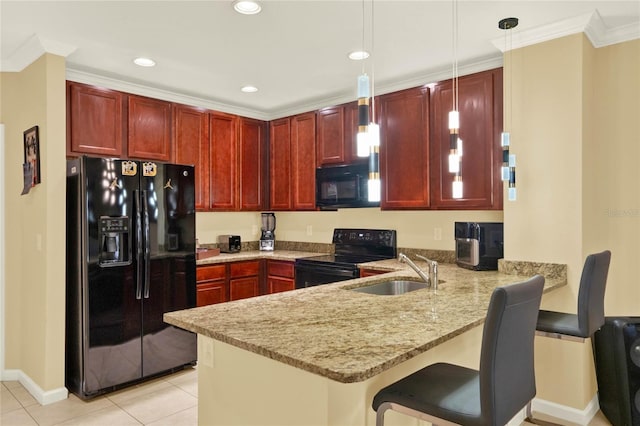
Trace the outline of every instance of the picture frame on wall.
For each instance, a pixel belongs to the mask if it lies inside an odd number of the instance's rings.
[[[40,162],[40,153],[39,132],[38,125],[24,131],[24,163],[26,167],[31,173],[32,177],[31,182],[31,186],[41,183]]]

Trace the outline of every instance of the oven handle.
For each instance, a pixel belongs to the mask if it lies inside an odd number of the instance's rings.
[[[357,278],[359,274],[358,268],[353,269],[345,268],[329,267],[321,265],[308,265],[296,264],[294,267],[296,273],[299,271],[311,272],[316,273],[329,273],[332,275],[344,277],[352,277]]]

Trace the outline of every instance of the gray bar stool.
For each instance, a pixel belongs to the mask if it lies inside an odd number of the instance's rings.
[[[372,406],[376,413],[376,426],[384,425],[384,413],[390,409],[439,425],[458,424],[468,426],[484,425],[501,426],[505,424],[527,405],[535,395],[534,354],[534,333],[544,285],[544,277],[537,275],[526,281],[496,288],[492,294],[483,330],[479,370],[446,363],[432,364],[380,390],[374,397]]]
[[[606,250],[599,253],[591,254],[586,257],[581,276],[579,287],[577,310],[576,314],[542,310],[539,311],[536,329],[536,335],[578,342],[583,342],[587,338],[591,338],[595,332],[605,324],[604,307],[604,297],[611,256],[611,252]],[[535,421],[531,415],[531,408],[530,403],[527,407],[527,419],[531,422],[550,424],[554,423]]]

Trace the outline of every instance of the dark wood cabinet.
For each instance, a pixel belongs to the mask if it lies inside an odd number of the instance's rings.
[[[236,300],[258,296],[260,292],[260,261],[258,260],[252,261],[236,262],[229,264],[229,300]]]
[[[436,84],[431,93],[431,154],[430,159],[431,171],[431,196],[432,208],[451,209],[502,209],[503,187],[500,175],[502,149],[500,143],[500,133],[502,129],[502,68],[460,77],[458,90],[460,121],[459,137],[463,142],[463,151],[461,172],[463,183],[463,199],[452,199],[452,188],[453,174],[448,172],[449,138],[448,113],[451,109],[453,92],[451,79]]]
[[[128,145],[127,152],[129,158],[164,161],[168,162],[172,161],[171,154],[171,103],[160,100],[133,95],[128,95]]]
[[[288,210],[292,209],[291,196],[291,124],[289,118],[275,120],[270,123],[269,160],[269,197],[270,209],[275,210]]]
[[[124,119],[126,107],[124,94],[120,92],[73,82],[67,81],[66,86],[67,104],[67,155],[72,156],[84,154],[114,157],[123,157],[123,142],[125,138]]]
[[[295,277],[294,262],[274,260],[267,260],[266,266],[267,272],[267,294],[293,290],[295,289]]]
[[[293,210],[315,210],[315,155],[316,151],[315,146],[316,125],[314,112],[293,116],[291,123],[291,169],[292,181],[291,188],[292,204]]]
[[[210,210],[232,211],[237,210],[238,170],[237,152],[238,128],[238,117],[234,115],[216,112],[211,112],[209,121],[210,143]]]
[[[316,166],[344,164],[346,160],[345,145],[345,113],[343,105],[321,109],[316,112],[317,129],[316,138]]]
[[[174,150],[173,158],[177,164],[195,165],[195,206],[197,211],[203,211],[208,209],[209,203],[209,116],[207,110],[195,107],[175,104],[173,108]]]
[[[329,165],[334,165],[349,164],[369,161],[364,157],[357,157],[358,110],[357,101],[337,106],[329,107],[320,110],[316,112],[316,124],[317,128],[316,139],[316,161],[317,167]]]
[[[388,272],[390,271],[384,271],[373,269],[361,268],[360,271],[360,277],[365,277],[383,274]]]
[[[239,210],[244,211],[258,211],[263,209],[264,203],[266,169],[265,165],[266,131],[266,123],[263,121],[240,117],[240,124],[239,147],[238,151],[239,155],[238,163],[239,167]]]
[[[380,119],[381,142],[380,151],[380,169],[382,185],[381,194],[381,209],[426,209],[430,207],[429,184],[429,89],[425,87],[420,87],[380,96],[379,101],[381,110]]]
[[[196,303],[198,307],[228,301],[227,291],[226,268],[226,264],[209,265],[199,266],[196,269],[197,295],[197,299]]]

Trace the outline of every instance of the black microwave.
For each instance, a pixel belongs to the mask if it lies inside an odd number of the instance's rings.
[[[380,202],[368,202],[368,164],[354,164],[350,165],[346,165],[316,168],[316,206],[323,210],[334,210],[340,208],[379,207]]]

